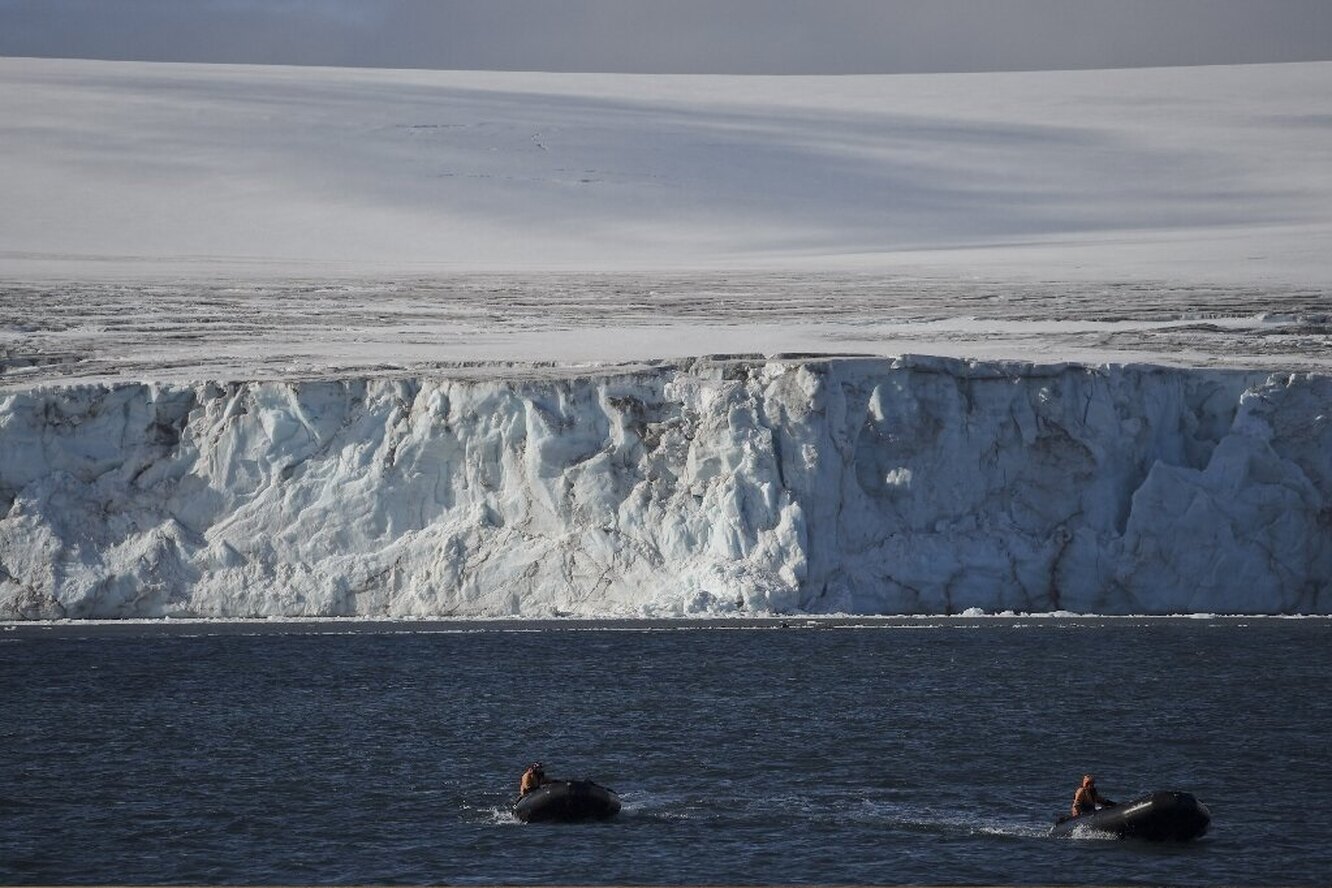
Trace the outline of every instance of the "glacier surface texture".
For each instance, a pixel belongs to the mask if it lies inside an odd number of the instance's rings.
[[[1247,371],[968,362],[941,358],[781,360],[717,358],[572,374],[534,372],[518,379],[423,378],[180,384],[144,383],[50,387],[0,394],[0,619],[327,616],[667,616],[726,613],[947,614],[968,611],[1143,613],[1330,613],[1332,600],[1332,376]]]

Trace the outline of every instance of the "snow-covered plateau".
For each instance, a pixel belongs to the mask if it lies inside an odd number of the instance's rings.
[[[968,609],[1116,613],[1329,613],[1332,605],[1332,378],[1319,375],[1128,366],[1027,365],[931,359],[684,360],[630,371],[486,380],[409,378],[181,384],[107,384],[8,392],[0,406],[0,615],[6,618],[331,615],[413,616],[676,615],[711,613],[958,613]]]
[[[458,272],[854,269],[1013,279],[1326,286],[1332,258],[1332,62],[1122,70],[868,76],[673,76],[296,68],[0,58],[0,275],[9,280],[328,277],[398,278]]]
[[[321,69],[0,59],[0,620],[190,616],[652,616],[799,613],[1332,613],[1332,63],[1140,70],[869,77],[695,77]]]

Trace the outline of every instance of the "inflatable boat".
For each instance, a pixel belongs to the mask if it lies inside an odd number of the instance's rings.
[[[621,808],[620,800],[614,791],[589,780],[552,780],[524,795],[514,804],[513,813],[522,822],[572,822],[607,819],[617,814]]]
[[[1076,834],[1107,834],[1122,838],[1144,839],[1150,841],[1187,841],[1204,835],[1212,818],[1206,806],[1190,793],[1174,791],[1157,791],[1125,803],[1108,806],[1076,816],[1065,816],[1058,819],[1050,831],[1050,836],[1067,837]]]

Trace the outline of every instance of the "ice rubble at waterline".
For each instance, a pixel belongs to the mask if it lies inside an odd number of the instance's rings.
[[[1332,383],[1327,376],[1130,366],[1031,365],[929,358],[789,361],[701,359],[573,377],[552,375],[503,380],[426,378],[51,387],[4,394],[0,413],[0,618],[129,617],[684,615],[710,613],[958,613],[968,609],[1108,613],[1332,613]]]

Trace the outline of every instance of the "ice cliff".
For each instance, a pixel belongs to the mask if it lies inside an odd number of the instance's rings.
[[[186,616],[363,615],[675,615],[723,612],[959,613],[966,609],[1116,613],[1330,613],[1332,598],[1332,377],[1138,366],[1042,366],[916,358],[780,360],[705,359],[574,376],[533,373],[522,379],[432,378],[56,387],[0,394],[0,619]]]

